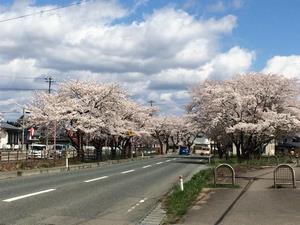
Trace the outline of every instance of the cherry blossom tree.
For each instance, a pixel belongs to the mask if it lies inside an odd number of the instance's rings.
[[[169,147],[169,139],[171,135],[172,129],[172,119],[166,116],[154,116],[156,117],[152,117],[150,123],[150,129],[152,136],[156,139],[159,144],[160,148],[160,154],[164,154],[168,151]],[[166,149],[164,150],[164,145]]]
[[[193,122],[190,118],[185,115],[184,115],[180,117],[173,117],[171,118],[172,124],[170,139],[172,143],[173,147],[173,151],[175,151],[175,146],[177,146],[181,145],[186,146],[190,149],[194,142],[197,136],[200,132],[200,130],[197,124]]]
[[[130,136],[129,131],[137,135],[147,132],[145,125],[153,110],[139,105],[129,98],[126,92],[116,84],[101,84],[89,81],[70,81],[61,85],[57,93],[51,94],[40,94],[36,95],[31,105],[27,106],[31,111],[30,122],[36,125],[40,124],[48,125],[53,121],[64,125],[67,129],[71,139],[76,143],[79,152],[79,156],[83,158],[82,144],[83,146],[83,137],[90,140],[97,150],[97,158],[102,157],[102,147],[110,141],[115,145],[122,143],[124,148],[130,145]]]
[[[175,146],[182,145],[186,146],[191,147],[196,137],[199,132],[199,127],[188,117],[184,116],[180,117],[174,116],[158,116],[152,118],[151,122],[152,126],[151,126],[150,130],[153,136],[158,142],[160,146],[161,154],[166,153],[162,150],[164,145],[167,153],[169,149],[169,143],[172,143],[173,147],[173,151],[175,151]]]
[[[267,144],[273,139],[279,138],[285,135],[290,135],[299,131],[300,124],[299,115],[299,86],[297,81],[292,79],[288,79],[278,75],[255,73],[250,73],[242,75],[238,75],[227,81],[207,81],[191,88],[192,101],[188,108],[190,118],[197,122],[202,131],[209,137],[224,147],[228,146],[231,142],[237,147],[237,156],[249,157],[249,154],[258,153],[262,146]]]

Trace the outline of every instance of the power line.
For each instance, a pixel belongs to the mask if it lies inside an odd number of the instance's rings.
[[[26,88],[0,88],[0,91],[44,91],[48,89],[40,89]]]
[[[7,114],[20,114],[20,112],[18,111],[1,111],[0,113]]]
[[[28,80],[26,79],[31,80],[40,81],[45,80],[45,77],[38,77],[22,76],[18,76],[14,77],[6,75],[2,76],[4,75],[0,75],[0,78],[10,78],[19,79],[17,80],[21,79]],[[60,83],[64,82],[64,80],[55,80],[55,83]]]
[[[61,9],[71,7],[77,5],[83,5],[81,4],[86,3],[93,0],[83,0],[85,1],[80,0],[80,1],[68,4],[63,6],[59,6],[54,8],[43,10],[42,10],[35,12],[27,14],[26,14],[19,16],[5,19],[1,20],[0,19],[0,23],[2,23],[14,20],[22,19],[28,17],[29,17],[40,14],[47,13],[52,11],[56,11]]]
[[[34,80],[39,79],[45,79],[42,77],[37,77],[23,76],[14,76],[4,75],[0,75],[0,78],[9,78],[24,79],[36,79]]]

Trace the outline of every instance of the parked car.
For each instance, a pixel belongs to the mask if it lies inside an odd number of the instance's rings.
[[[30,159],[39,158],[39,159],[43,158],[47,158],[48,156],[46,148],[46,145],[38,144],[32,144],[29,149],[28,154],[27,158],[28,157]]]
[[[56,156],[57,157],[64,157],[66,154],[68,147],[68,145],[60,144],[55,144],[57,145],[53,145],[51,150],[50,151],[50,156],[52,157]]]
[[[113,154],[111,153],[112,151],[111,152],[111,147],[107,146],[104,146],[102,149],[102,154],[109,155]],[[121,154],[121,149],[118,147],[116,147],[116,153],[117,155]]]

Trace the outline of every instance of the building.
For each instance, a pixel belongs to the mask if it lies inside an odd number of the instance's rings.
[[[21,148],[22,130],[22,128],[14,126],[5,122],[1,122],[0,125],[0,149],[17,149]]]
[[[262,151],[262,155],[271,156],[275,155],[275,147],[276,145],[275,140],[272,140],[270,143],[263,147]],[[232,147],[232,151],[233,155],[236,155],[236,147],[233,143]]]
[[[298,134],[292,137],[285,137],[278,140],[276,146],[276,152],[280,153],[284,153],[286,154],[292,151],[293,151],[299,154],[300,152],[300,134]]]

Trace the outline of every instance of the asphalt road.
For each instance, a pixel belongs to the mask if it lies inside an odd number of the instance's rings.
[[[182,175],[186,176],[199,167],[205,168],[204,164],[200,164],[199,159],[187,158],[155,158],[146,160],[136,161],[99,168],[95,168],[54,174],[39,175],[28,177],[22,177],[4,180],[0,180],[0,225],[22,224],[31,225],[48,225],[57,224],[67,225],[80,224],[84,225],[97,224],[103,225],[136,224],[174,184],[178,182],[178,176]]]

